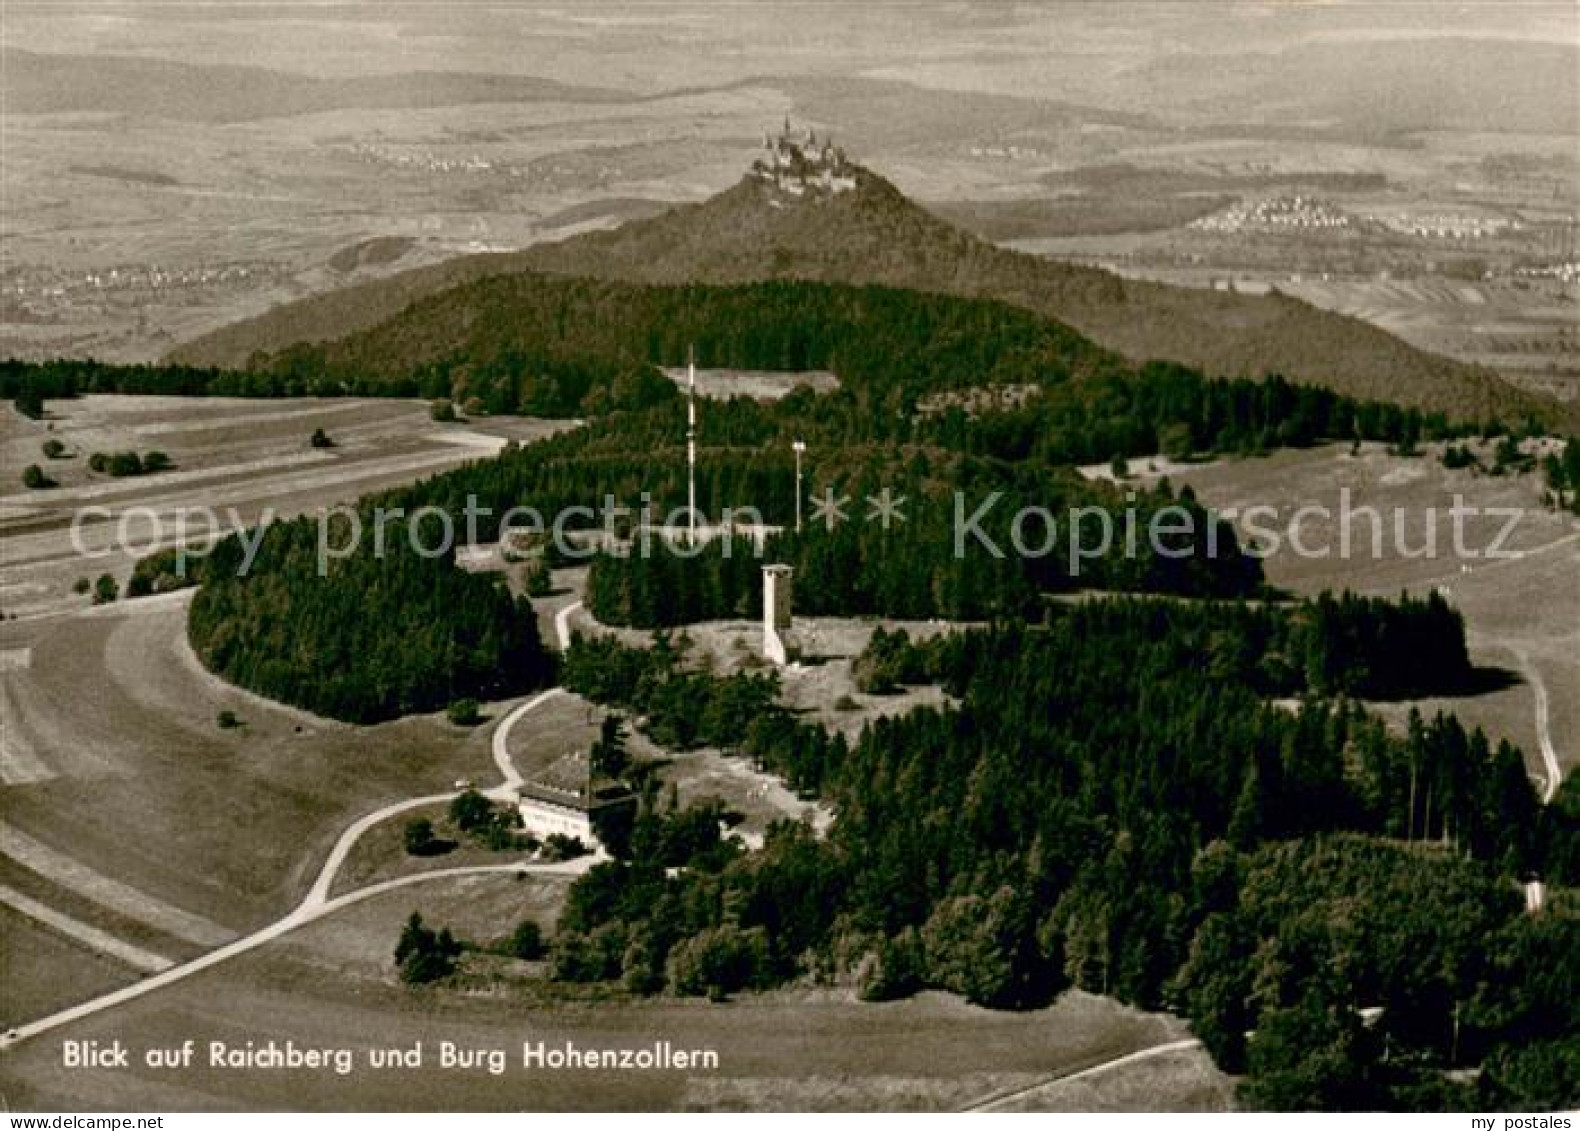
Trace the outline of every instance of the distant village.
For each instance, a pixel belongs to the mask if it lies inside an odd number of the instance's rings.
[[[787,117],[782,132],[776,137],[764,135],[763,152],[752,164],[751,175],[773,184],[782,192],[797,197],[809,194],[836,194],[855,189],[854,169],[848,164],[843,149],[833,145],[832,138],[818,139],[814,130],[794,131]]]
[[[1492,239],[1525,233],[1527,227],[1522,221],[1505,216],[1455,212],[1362,212],[1357,216],[1319,198],[1299,194],[1238,202],[1225,209],[1189,223],[1190,230],[1227,234],[1240,232],[1346,230],[1372,226],[1394,233],[1428,240],[1463,241]]]
[[[1221,212],[1194,221],[1188,226],[1195,230],[1219,233],[1234,233],[1246,230],[1271,229],[1298,229],[1309,230],[1349,228],[1352,219],[1340,210],[1318,199],[1297,195],[1292,197],[1278,197],[1237,203]]]

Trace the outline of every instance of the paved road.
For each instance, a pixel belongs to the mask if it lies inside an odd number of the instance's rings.
[[[125,987],[13,1029],[0,1038],[0,1049],[137,999],[255,949],[321,917],[380,894],[412,884],[461,875],[522,871],[544,874],[574,874],[592,865],[596,856],[557,864],[498,864],[418,873],[363,887],[330,899],[329,892],[355,841],[372,826],[392,816],[417,807],[449,800],[457,794],[452,792],[395,802],[357,820],[341,834],[308,894],[292,912],[260,930]],[[555,687],[518,706],[505,717],[493,736],[493,753],[505,781],[488,792],[491,797],[512,797],[521,780],[507,753],[508,733],[523,716],[564,692]]]

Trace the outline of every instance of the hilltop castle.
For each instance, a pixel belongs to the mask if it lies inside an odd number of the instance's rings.
[[[774,185],[782,192],[796,197],[817,193],[836,194],[855,189],[854,169],[848,163],[843,150],[833,145],[831,138],[817,139],[814,130],[793,131],[787,117],[782,132],[776,138],[765,134],[763,141],[763,153],[753,163],[750,174]]]

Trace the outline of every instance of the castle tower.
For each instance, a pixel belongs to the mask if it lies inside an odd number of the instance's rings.
[[[792,623],[792,588],[793,568],[784,564],[771,564],[763,566],[763,655],[778,666],[785,666],[788,662],[787,635]]]

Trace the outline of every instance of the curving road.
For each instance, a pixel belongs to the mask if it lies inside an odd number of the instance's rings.
[[[503,872],[531,872],[541,874],[575,874],[594,863],[596,856],[552,864],[519,863],[470,866],[412,874],[370,885],[330,898],[329,892],[353,846],[366,831],[387,818],[421,806],[447,801],[458,795],[453,791],[396,802],[363,816],[347,828],[337,840],[309,892],[295,909],[270,925],[181,964],[169,967],[133,984],[12,1029],[0,1037],[0,1049],[126,1003],[170,985],[253,950],[315,920],[362,901],[408,885],[457,876]],[[513,709],[502,721],[492,737],[493,756],[505,781],[486,792],[493,799],[512,798],[522,779],[508,754],[508,733],[523,716],[565,692],[553,687]]]
[[[1539,670],[1524,650],[1511,648],[1525,678],[1532,688],[1535,701],[1535,722],[1539,746],[1546,773],[1546,781],[1542,795],[1543,804],[1551,803],[1556,793],[1561,780],[1561,770],[1550,728],[1550,709],[1547,689]]]
[[[569,649],[571,642],[571,631],[569,627],[569,619],[575,612],[583,607],[583,600],[576,600],[557,612],[554,620],[557,638],[562,651]]]
[[[1545,779],[1540,798],[1545,805],[1551,803],[1562,780],[1562,772],[1551,730],[1549,694],[1540,671],[1528,652],[1520,646],[1472,632],[1467,637],[1472,644],[1478,643],[1505,653],[1514,659],[1523,680],[1531,689],[1534,701],[1535,725],[1539,751],[1543,762]]]
[[[509,794],[514,800],[514,792],[521,786],[523,779],[513,763],[508,750],[508,739],[511,731],[520,719],[546,702],[565,694],[564,688],[554,687],[543,692],[512,710],[501,723],[492,737],[492,749],[493,757],[502,777],[501,785],[488,792],[490,796]]]

